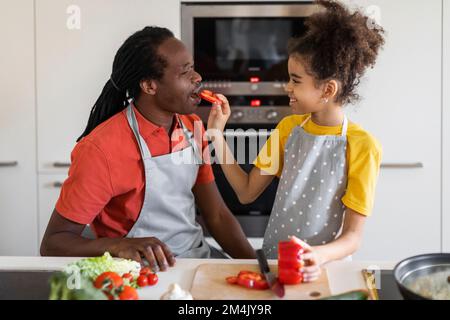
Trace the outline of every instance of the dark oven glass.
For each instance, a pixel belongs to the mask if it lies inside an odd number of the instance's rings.
[[[216,18],[212,17],[204,18],[195,17],[194,22],[194,56],[197,71],[208,81],[220,80],[231,81],[248,81],[250,77],[259,77],[261,81],[288,81],[287,64],[287,43],[290,38],[302,35],[305,31],[304,18],[298,17],[231,18]]]

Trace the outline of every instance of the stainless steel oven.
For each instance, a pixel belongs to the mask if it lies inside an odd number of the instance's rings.
[[[226,95],[230,102],[232,113],[227,126],[226,139],[231,146],[241,146],[233,149],[236,157],[242,147],[246,154],[244,159],[239,162],[244,170],[250,171],[257,153],[266,140],[270,132],[282,118],[290,114],[289,99],[283,90],[288,80],[287,62],[288,58],[287,45],[289,38],[302,35],[305,31],[304,19],[319,9],[310,2],[216,2],[181,2],[181,38],[193,54],[196,70],[202,75],[204,88]],[[212,165],[218,187],[229,208],[238,218],[247,236],[252,237],[262,237],[271,211],[279,179],[274,180],[265,191],[254,203],[247,205],[240,204],[230,185],[225,178],[219,165]],[[206,124],[211,105],[203,102],[199,107],[197,113]]]

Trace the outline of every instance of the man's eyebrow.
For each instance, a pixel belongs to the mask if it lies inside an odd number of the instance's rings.
[[[188,62],[186,63],[182,66],[182,69],[184,69],[194,64],[192,62]]]
[[[290,73],[290,76],[293,77],[301,79],[302,77],[301,76],[294,73]]]

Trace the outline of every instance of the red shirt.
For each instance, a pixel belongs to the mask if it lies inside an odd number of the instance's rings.
[[[128,123],[125,110],[108,119],[97,127],[77,144],[71,154],[71,166],[69,170],[69,175],[62,187],[60,195],[56,205],[56,210],[64,217],[74,222],[82,224],[91,224],[98,237],[107,237],[111,238],[126,236],[133,226],[139,215],[143,202],[145,190],[145,177],[140,150],[135,137]],[[168,154],[185,148],[188,144],[181,130],[181,124],[175,120],[171,139],[165,129],[154,124],[146,119],[134,108],[141,135],[146,142],[153,157]],[[189,131],[194,132],[195,141],[204,155],[209,154],[206,149],[209,143],[202,139],[204,132],[203,124],[197,115],[191,115],[179,115],[180,119]],[[202,164],[199,169],[196,184],[203,184],[215,181],[211,166],[207,164]]]

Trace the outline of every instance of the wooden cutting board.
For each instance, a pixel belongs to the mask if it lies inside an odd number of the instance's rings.
[[[312,300],[331,295],[326,270],[323,268],[321,276],[318,280],[312,283],[303,283],[296,285],[285,285],[285,297],[279,298],[270,290],[257,290],[245,288],[237,285],[231,285],[226,282],[226,277],[235,276],[242,270],[246,270],[260,272],[258,265],[253,264],[203,264],[198,266],[195,274],[190,292],[195,300],[262,300],[277,299],[300,300]],[[277,273],[277,265],[270,265],[271,272]]]

